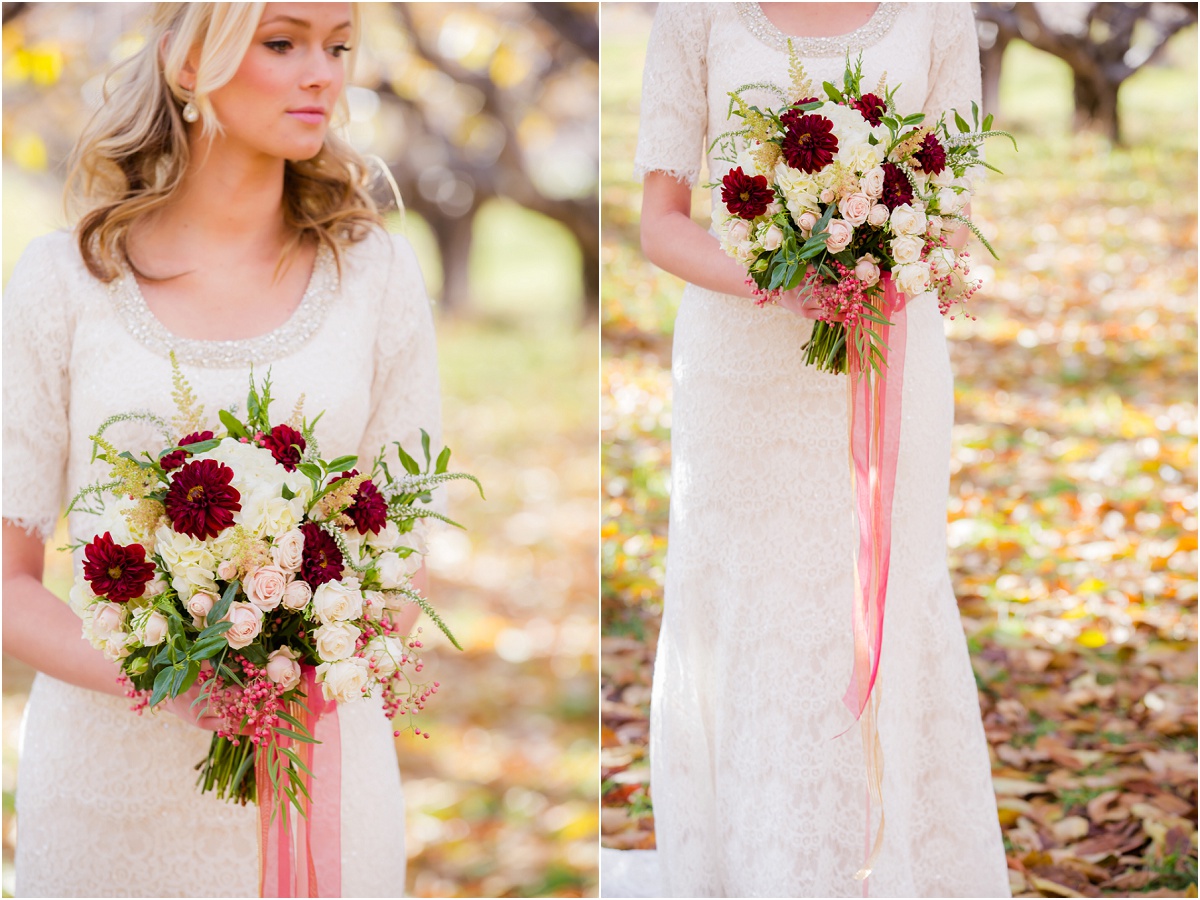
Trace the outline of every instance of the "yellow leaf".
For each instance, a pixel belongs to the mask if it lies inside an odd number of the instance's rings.
[[[1097,629],[1087,629],[1078,636],[1076,641],[1083,646],[1094,649],[1104,646],[1108,642],[1105,634]]]
[[[36,133],[26,132],[17,136],[12,143],[10,153],[11,157],[18,166],[27,170],[36,171],[46,170],[48,160],[48,154],[44,143]]]

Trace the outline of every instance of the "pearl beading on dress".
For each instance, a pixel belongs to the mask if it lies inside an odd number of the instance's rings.
[[[875,44],[890,30],[900,11],[900,4],[893,2],[881,2],[870,19],[856,30],[843,35],[820,37],[789,37],[767,18],[758,2],[739,2],[735,4],[739,17],[747,29],[767,46],[786,53],[789,38],[800,57],[831,57],[842,56],[849,50],[860,50]]]
[[[209,368],[243,368],[265,360],[277,359],[292,352],[309,341],[321,326],[331,299],[338,288],[338,275],[332,252],[326,245],[319,245],[309,283],[299,305],[285,323],[267,334],[242,340],[204,340],[183,338],[169,331],[148,307],[132,272],[127,269],[108,285],[109,295],[125,327],[138,342],[157,354],[167,358],[173,350],[179,362]]]

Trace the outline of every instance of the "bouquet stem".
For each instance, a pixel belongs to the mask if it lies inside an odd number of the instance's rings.
[[[246,776],[253,772],[257,746],[247,739],[240,739],[236,745],[230,739],[214,733],[211,740],[208,755],[195,767],[201,772],[197,783],[201,792],[214,791],[219,798],[244,804],[256,802],[257,797],[255,778]]]
[[[806,365],[815,365],[819,370],[843,375],[846,371],[846,328],[841,324],[816,321],[809,340],[803,347]]]

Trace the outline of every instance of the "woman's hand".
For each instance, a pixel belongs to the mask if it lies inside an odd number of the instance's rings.
[[[175,697],[164,700],[161,706],[189,724],[208,731],[229,731],[229,724],[226,718],[212,714],[206,700],[192,705],[200,695],[201,687],[197,682],[187,691]]]
[[[818,319],[822,311],[820,306],[816,304],[808,287],[801,286],[780,293],[777,299],[777,304],[798,316],[814,320]]]

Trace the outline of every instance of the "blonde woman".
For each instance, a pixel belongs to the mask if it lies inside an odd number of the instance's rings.
[[[388,439],[414,446],[420,427],[439,437],[439,398],[431,314],[418,265],[406,240],[387,236],[364,186],[364,163],[329,127],[342,101],[348,54],[357,39],[357,11],[348,3],[164,3],[155,7],[145,47],[110,79],[108,95],[77,146],[69,189],[81,212],[75,229],[35,239],[19,261],[4,296],[4,651],[39,669],[29,701],[18,785],[17,890],[28,896],[247,896],[257,893],[256,812],[197,792],[193,766],[204,757],[215,722],[180,700],[153,714],[134,715],[117,681],[117,668],[80,637],[80,619],[41,585],[43,550],[66,499],[95,478],[87,437],[112,413],[142,408],[171,417],[171,351],[210,414],[244,399],[251,367],[261,376],[270,367],[280,416],[304,397],[307,412],[326,410],[317,431],[324,456],[355,453],[371,458]],[[345,896],[398,896],[404,889],[403,803],[390,728],[376,700],[342,708],[342,886]],[[72,540],[94,533],[92,517],[76,512],[68,521]],[[125,423],[114,442],[134,447],[150,437]]]

